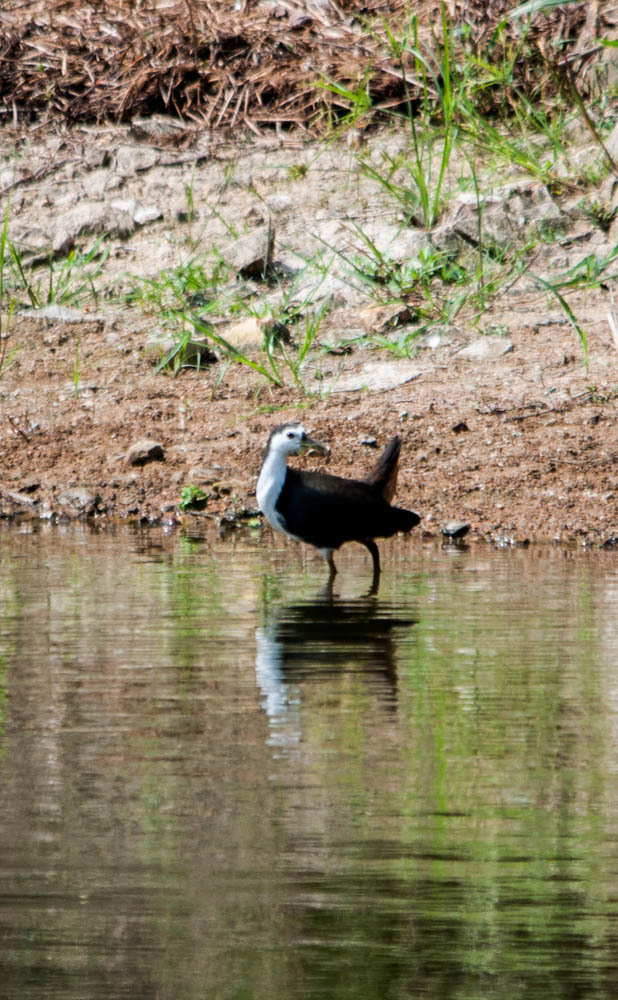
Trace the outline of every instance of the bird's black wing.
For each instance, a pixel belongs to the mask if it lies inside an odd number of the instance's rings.
[[[416,514],[389,506],[370,484],[357,480],[351,480],[322,473],[304,472],[288,468],[285,482],[275,508],[285,520],[286,531],[319,548],[337,548],[345,542],[391,536],[398,531],[407,531],[420,520]]]

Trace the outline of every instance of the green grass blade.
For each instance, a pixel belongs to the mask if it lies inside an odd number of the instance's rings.
[[[542,287],[549,291],[557,300],[578,336],[582,345],[584,356],[584,364],[587,371],[588,368],[588,344],[587,335],[577,320],[571,308],[559,291],[549,282],[538,276],[533,276],[535,281]]]

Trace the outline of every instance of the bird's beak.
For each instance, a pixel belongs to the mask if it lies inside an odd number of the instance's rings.
[[[306,452],[311,449],[316,451],[321,454],[327,455],[330,454],[330,447],[319,442],[311,438],[305,434],[303,437],[300,450],[301,454]]]

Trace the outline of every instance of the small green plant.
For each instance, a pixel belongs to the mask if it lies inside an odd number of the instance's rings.
[[[598,226],[604,232],[608,232],[615,217],[618,212],[618,207],[605,204],[597,199],[586,199],[581,204],[583,209],[592,222]]]
[[[325,78],[317,83],[318,88],[328,91],[331,96],[331,101],[327,113],[329,117],[329,130],[335,135],[356,125],[364,118],[372,114],[374,110],[370,90],[370,85],[372,74],[368,66],[356,87]]]
[[[27,295],[31,307],[36,308],[55,303],[60,304],[78,306],[89,300],[98,305],[98,292],[95,282],[100,275],[109,255],[109,248],[103,247],[101,236],[86,253],[73,249],[67,257],[56,262],[50,254],[44,277],[37,268],[28,271],[19,248],[14,243],[8,243],[14,271],[14,282],[17,287],[21,286]]]
[[[326,299],[316,311],[308,311],[302,314],[299,306],[298,313],[288,318],[296,321],[297,327],[305,326],[302,335],[297,342],[295,352],[288,348],[284,341],[280,342],[279,349],[284,362],[292,376],[295,383],[303,392],[308,393],[307,387],[302,375],[302,370],[308,358],[309,353],[315,342],[316,337],[324,319],[331,306],[330,300]]]
[[[403,209],[405,222],[431,229],[438,219],[443,207],[447,170],[456,144],[458,128],[455,112],[455,95],[452,84],[452,41],[446,6],[443,1],[441,5],[442,29],[441,43],[436,40],[437,58],[426,55],[419,48],[418,16],[412,17],[401,38],[397,37],[383,17],[382,26],[390,56],[397,65],[404,89],[405,119],[410,131],[411,147],[409,154],[395,157],[385,153],[384,169],[377,168],[361,156],[359,161],[362,172],[381,186]],[[409,56],[413,59],[416,87],[413,93],[408,81],[410,75],[407,63]]]
[[[201,488],[194,485],[187,485],[181,489],[181,498],[179,504],[181,510],[186,511],[191,509],[202,510],[206,505],[208,500],[208,496]]]
[[[308,165],[305,163],[297,163],[290,166],[287,171],[288,179],[293,181],[301,179],[307,176],[308,170]]]
[[[194,197],[195,166],[190,181],[191,182],[183,182],[184,189],[187,206],[187,221],[194,221],[196,217]]]
[[[534,279],[539,286],[547,290],[557,300],[569,322],[578,335],[583,350],[584,364],[587,371],[588,368],[588,345],[587,334],[577,319],[572,309],[556,285],[535,274]]]
[[[193,315],[184,315],[183,320],[194,327],[198,332],[221,348],[229,359],[246,367],[261,375],[270,383],[277,386],[283,386],[283,379],[277,366],[273,351],[266,349],[267,365],[249,358],[244,352],[230,343],[215,330],[213,326],[200,317]]]
[[[195,255],[173,268],[162,271],[154,277],[143,277],[131,276],[132,288],[123,296],[127,303],[140,305],[145,311],[156,314],[163,327],[169,329],[180,340],[185,335],[178,333],[182,325],[182,314],[188,309],[194,309],[198,315],[203,316],[217,311],[225,306],[220,300],[221,284],[229,273],[229,269],[220,256],[213,251],[213,262],[201,255]]]

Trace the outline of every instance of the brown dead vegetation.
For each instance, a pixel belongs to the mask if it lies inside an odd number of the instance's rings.
[[[258,131],[265,126],[292,127],[332,123],[347,109],[340,96],[316,84],[331,79],[352,89],[366,85],[374,113],[401,106],[416,87],[412,55],[405,56],[406,78],[385,41],[385,19],[396,37],[417,13],[420,35],[430,51],[442,34],[440,0],[322,0],[273,3],[260,0],[185,0],[163,4],[157,0],[109,0],[104,4],[65,0],[8,0],[0,14],[0,120],[17,122],[34,116],[53,121],[127,121],[135,116],[163,112],[207,128],[244,126]],[[451,2],[445,8],[453,25],[464,29],[470,47],[491,60],[493,32],[513,5],[510,0]],[[587,5],[574,5],[536,16],[530,38],[541,60],[558,51],[569,59],[586,19]],[[517,68],[523,82],[531,70],[530,57],[523,54]],[[588,53],[570,60],[576,71],[587,65]],[[551,66],[547,66],[547,87],[552,87]]]

